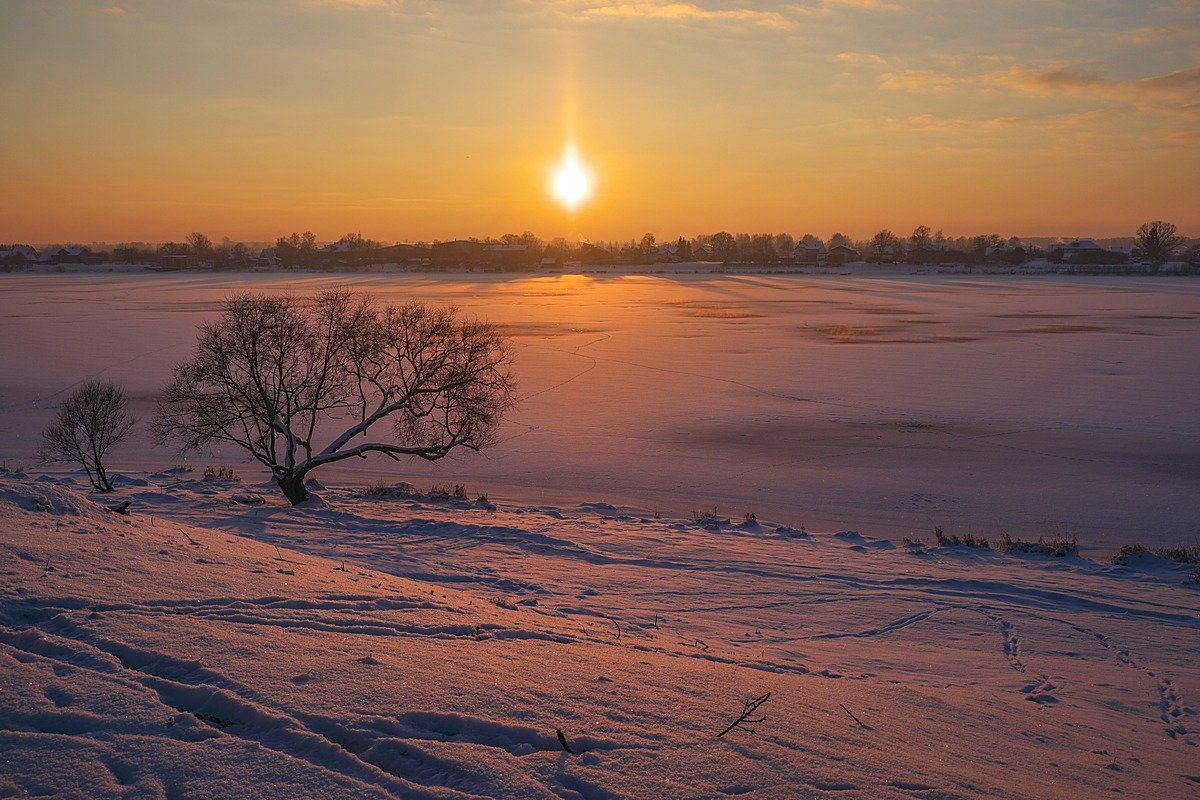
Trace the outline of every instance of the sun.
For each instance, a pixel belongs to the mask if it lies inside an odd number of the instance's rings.
[[[574,211],[591,195],[593,181],[591,173],[579,158],[577,150],[573,143],[567,143],[562,160],[554,169],[550,184],[550,193],[569,211]]]

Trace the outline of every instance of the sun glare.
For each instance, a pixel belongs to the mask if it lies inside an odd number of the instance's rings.
[[[562,160],[554,170],[550,188],[551,193],[568,211],[574,211],[590,196],[592,188],[592,176],[580,160],[575,146],[569,143],[566,148]]]

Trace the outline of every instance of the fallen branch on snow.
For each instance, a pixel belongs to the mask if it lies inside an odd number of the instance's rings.
[[[746,727],[746,723],[754,724],[765,720],[765,715],[755,718],[751,718],[759,707],[770,700],[772,692],[768,692],[753,699],[745,701],[743,710],[739,717],[716,736],[720,738],[736,728],[740,728],[752,734],[756,733],[755,729]]]
[[[869,729],[867,725],[866,725],[858,718],[843,704],[838,705],[861,727],[865,729]]]

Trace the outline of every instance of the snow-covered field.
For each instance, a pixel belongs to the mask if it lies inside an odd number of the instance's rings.
[[[267,487],[166,473],[121,480],[115,497],[87,497],[72,476],[0,478],[0,796],[78,798],[906,798],[1193,798],[1200,789],[1200,723],[1193,703],[1200,680],[1200,592],[1179,566],[1148,557],[1120,566],[1075,557],[1017,556],[960,548],[909,547],[852,533],[807,533],[777,526],[656,518],[600,502],[537,506],[444,501],[429,497],[361,497],[351,488],[319,489],[320,499],[295,509],[279,503]],[[748,700],[770,692],[755,719],[719,738]],[[132,516],[109,513],[100,501],[131,500]]]
[[[878,536],[924,535],[940,524],[948,532],[1029,537],[1076,534],[1095,555],[1134,540],[1151,545],[1200,545],[1200,416],[1195,413],[1200,361],[1200,281],[1177,277],[870,275],[797,276],[684,274],[521,277],[495,275],[138,274],[0,275],[0,458],[11,466],[36,464],[37,436],[67,387],[99,373],[130,388],[145,419],[173,363],[186,356],[199,322],[214,315],[222,298],[236,289],[308,293],[333,284],[371,290],[393,301],[413,297],[450,304],[500,323],[516,342],[520,403],[507,424],[500,445],[488,452],[400,468],[384,460],[320,473],[320,477],[364,484],[378,478],[465,483],[469,490],[524,503],[573,503],[597,497],[679,517],[701,508],[739,517],[746,511],[796,527],[853,528]],[[142,436],[112,457],[117,469],[163,469],[183,459]],[[260,473],[236,452],[191,458],[191,462],[229,465],[247,476]]]
[[[1108,557],[1119,543],[1200,544],[1200,424],[1194,411],[1200,347],[1200,285],[1183,278],[884,276],[244,276],[119,274],[0,276],[0,459],[29,471],[0,474],[0,797],[123,798],[863,798],[1194,798],[1200,791],[1200,588],[1186,567],[1152,556]],[[124,384],[144,419],[172,364],[186,355],[197,327],[233,289],[309,292],[340,283],[386,296],[453,303],[498,323],[514,338],[521,400],[493,451],[422,465],[317,471],[316,500],[288,507],[258,469],[230,451],[183,460],[139,435],[109,460],[121,475],[115,495],[90,495],[79,472],[34,465],[38,434],[67,388],[98,374]],[[932,527],[994,537],[1078,534],[1086,558],[932,546]],[[466,483],[468,499],[362,488],[385,477],[419,485]],[[205,464],[234,467],[239,479],[203,480]],[[755,698],[763,701],[742,727],[726,730]],[[129,517],[106,509],[128,500]]]

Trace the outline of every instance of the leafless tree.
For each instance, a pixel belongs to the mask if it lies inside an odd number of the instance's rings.
[[[871,241],[871,248],[876,257],[882,259],[894,258],[902,254],[903,244],[899,237],[891,231],[887,229],[883,229],[874,236]]]
[[[1159,220],[1143,224],[1136,232],[1135,251],[1139,256],[1153,263],[1160,263],[1170,260],[1184,244],[1184,239],[1177,234],[1177,227],[1173,224]]]
[[[135,418],[128,412],[126,395],[119,387],[109,382],[94,380],[85,384],[67,396],[55,419],[43,432],[42,458],[47,461],[66,461],[82,464],[93,487],[100,492],[111,492],[114,488],[104,465],[104,460],[112,447],[128,437],[135,424]]]
[[[190,249],[192,254],[199,258],[206,258],[212,255],[214,248],[211,239],[206,235],[200,232],[192,232],[187,238],[187,244]]]
[[[304,477],[318,466],[379,452],[396,460],[409,455],[435,462],[459,447],[477,450],[491,443],[504,413],[514,402],[508,342],[490,324],[462,319],[453,308],[434,308],[416,302],[398,306],[377,304],[371,297],[338,290],[321,293],[311,300],[242,293],[227,300],[221,318],[202,327],[190,360],[177,365],[160,401],[153,428],[157,440],[195,451],[224,441],[241,447],[269,469],[284,495],[294,504],[307,500]],[[342,430],[320,446],[314,439],[331,426]],[[387,420],[390,435],[370,436]]]

